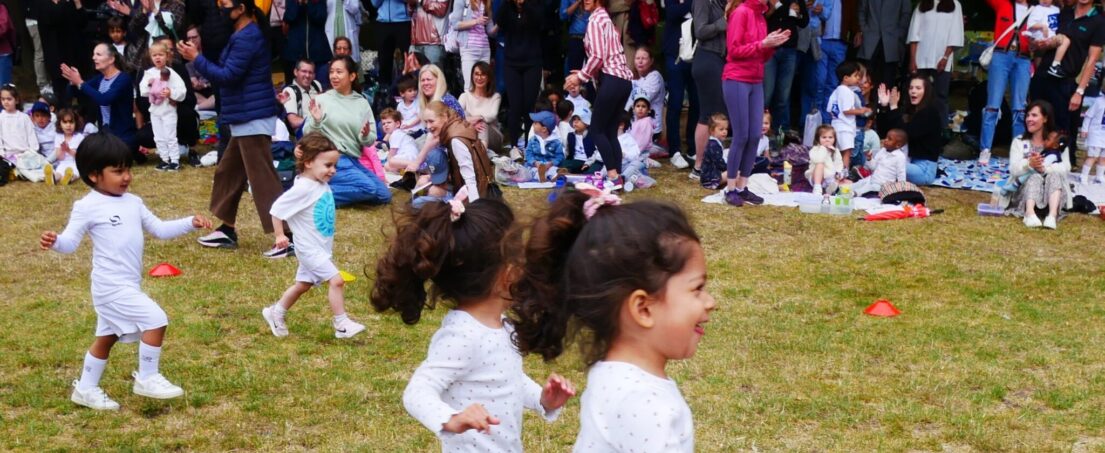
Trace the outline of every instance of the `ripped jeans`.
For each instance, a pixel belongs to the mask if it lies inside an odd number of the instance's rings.
[[[1000,110],[1007,86],[1011,87],[1012,131],[1014,137],[1022,135],[1025,129],[1024,123],[1026,102],[1029,88],[1031,62],[1028,58],[1015,53],[995,49],[988,72],[987,91],[987,102],[983,114],[980,149],[989,150],[992,146],[996,125],[1001,114]]]

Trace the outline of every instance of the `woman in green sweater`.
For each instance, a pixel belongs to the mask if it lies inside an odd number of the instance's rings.
[[[309,105],[310,116],[304,126],[304,133],[319,131],[333,142],[341,153],[336,173],[329,183],[336,205],[341,206],[360,203],[375,204],[385,204],[391,201],[391,193],[385,182],[359,163],[363,147],[376,141],[375,119],[368,101],[353,88],[358,70],[356,63],[348,55],[334,58],[329,67],[329,78],[332,89],[312,99]]]

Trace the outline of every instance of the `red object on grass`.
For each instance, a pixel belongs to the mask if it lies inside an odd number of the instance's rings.
[[[1103,206],[1099,206],[1099,214],[1102,219],[1105,220],[1105,205],[1101,205]]]
[[[166,262],[163,262],[153,267],[149,272],[149,275],[153,277],[164,277],[179,276],[182,272],[181,270],[170,264]]]
[[[889,301],[885,299],[879,299],[865,309],[864,313],[868,315],[883,317],[891,317],[899,315],[901,312]]]
[[[903,206],[903,210],[882,212],[877,214],[871,214],[864,217],[864,221],[870,221],[893,220],[911,218],[923,218],[931,216],[931,211],[923,205],[912,206],[907,204]]]

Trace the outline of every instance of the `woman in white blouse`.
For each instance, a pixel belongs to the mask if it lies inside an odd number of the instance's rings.
[[[493,72],[489,64],[483,61],[474,63],[469,77],[472,82],[471,88],[460,95],[459,102],[465,113],[465,117],[468,123],[477,130],[480,140],[490,150],[502,149],[502,135],[498,120],[498,116],[501,104],[501,95],[493,90],[494,85]]]
[[[914,11],[907,37],[910,50],[910,73],[920,73],[932,78],[936,98],[941,118],[948,118],[948,101],[954,52],[964,45],[964,29],[961,5],[958,0],[922,0]]]

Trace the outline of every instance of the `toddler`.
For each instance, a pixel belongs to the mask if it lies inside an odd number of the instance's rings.
[[[601,157],[596,151],[595,145],[588,134],[588,129],[591,119],[591,112],[589,108],[580,108],[572,118],[573,133],[569,134],[566,143],[566,158],[561,163],[561,168],[572,174],[592,173],[594,164],[601,161]]]
[[[1097,164],[1097,173],[1093,183],[1098,184],[1105,184],[1105,162],[1101,161],[1102,153],[1105,148],[1105,109],[1105,97],[1098,96],[1086,112],[1080,134],[1085,141],[1086,151],[1086,158],[1082,164],[1081,175],[1081,183],[1090,184],[1090,173],[1093,166]]]
[[[211,228],[211,221],[198,215],[165,222],[150,212],[139,197],[128,193],[133,162],[130,148],[116,136],[97,132],[83,141],[76,155],[76,164],[82,180],[94,189],[74,204],[68,225],[60,235],[52,231],[43,232],[40,238],[40,247],[67,254],[75,252],[86,232],[92,239],[92,267],[91,278],[92,304],[97,317],[94,342],[86,354],[80,378],[73,382],[72,402],[97,410],[117,410],[120,405],[109,397],[99,385],[111,349],[118,342],[140,342],[138,349],[138,371],[133,373],[133,393],[160,400],[182,396],[184,391],[166,379],[159,371],[159,362],[168,320],[165,312],[142,290],[144,231],[160,239],[170,239],[200,228]]]
[[[667,157],[667,151],[663,148],[653,143],[652,139],[656,122],[652,112],[651,105],[647,97],[642,96],[637,98],[633,104],[633,119],[631,124],[630,133],[636,143],[638,148],[642,154],[647,155],[653,158],[660,158]]]
[[[0,113],[0,155],[14,167],[19,156],[27,152],[38,152],[39,148],[35,126],[29,116],[19,110],[20,97],[14,85],[5,85],[0,88],[0,104],[3,109]]]
[[[397,86],[400,97],[397,101],[397,109],[402,117],[401,129],[405,131],[415,139],[422,134],[424,130],[420,118],[420,107],[417,99],[417,82],[414,76],[405,76],[399,80]]]
[[[32,106],[30,115],[35,128],[35,132],[39,145],[39,153],[46,157],[48,162],[53,162],[55,146],[56,124],[51,106],[45,102],[41,101],[37,101]]]
[[[770,112],[765,111],[763,116],[764,116],[762,124],[761,137],[757,147],[757,156],[765,158],[770,158],[770,141],[772,118]]]
[[[402,116],[397,110],[389,108],[382,111],[380,115],[381,127],[385,135],[384,140],[388,146],[388,152],[385,166],[385,170],[399,174],[418,158],[419,150],[413,139],[402,128]]]
[[[878,192],[884,184],[896,182],[905,182],[908,160],[901,148],[908,144],[908,138],[904,130],[898,129],[893,129],[887,132],[887,136],[882,142],[883,150],[870,162],[873,173],[868,177],[862,179],[852,184],[852,190],[858,197],[870,192]]]
[[[629,451],[695,452],[693,415],[676,382],[665,371],[671,361],[693,358],[717,303],[707,289],[707,267],[701,242],[682,211],[672,204],[650,200],[621,205],[618,197],[581,184],[577,190],[563,192],[531,227],[519,279],[510,288],[515,333],[514,342],[523,354],[536,353],[547,361],[561,356],[575,340],[581,343],[582,360],[588,367],[587,387],[581,399],[579,432],[573,451],[578,453]],[[617,232],[617,246],[611,245],[611,232]]]
[[[515,258],[505,253],[521,249],[521,236],[514,227],[515,218],[509,206],[499,200],[484,198],[466,204],[468,186],[464,186],[449,203],[436,201],[406,210],[397,223],[396,233],[383,257],[376,262],[376,282],[370,300],[377,311],[397,311],[405,324],[417,324],[426,308],[432,309],[439,298],[451,306],[429,344],[427,356],[411,377],[402,397],[406,411],[440,439],[442,452],[472,451],[521,452],[523,409],[532,409],[551,422],[575,391],[570,381],[554,374],[541,386],[524,373],[522,356],[512,342],[515,328],[512,322],[503,315],[511,307],[510,288],[516,273]],[[432,283],[433,297],[427,296],[427,279]]]
[[[299,263],[294,284],[287,289],[278,301],[262,310],[262,315],[275,337],[285,337],[289,333],[285,320],[286,313],[300,297],[314,286],[325,282],[329,284],[328,296],[336,339],[350,338],[365,330],[365,326],[352,320],[346,313],[344,297],[344,280],[332,260],[335,213],[334,199],[328,183],[335,174],[340,153],[332,142],[319,132],[306,133],[296,146],[296,168],[299,173],[291,189],[279,197],[270,208],[276,238],[274,249],[287,249],[290,242],[283,229],[285,220],[295,235],[295,252]]]
[[[541,111],[535,113],[531,113],[530,117],[533,122],[533,132],[526,146],[525,155],[525,161],[526,165],[535,169],[538,181],[543,182],[556,177],[557,171],[565,157],[563,144],[558,136],[553,133],[556,128],[557,120],[553,112]]]
[[[119,55],[129,58],[134,51],[132,47],[126,43],[126,23],[122,16],[113,15],[105,21],[105,26],[111,45],[115,48]]]
[[[841,153],[837,148],[838,139],[834,127],[827,125],[820,125],[815,134],[818,138],[818,144],[812,147],[809,152],[809,166],[804,175],[812,185],[814,194],[821,196],[826,189],[828,195],[835,193],[838,183],[843,177],[844,168]]]
[[[847,61],[838,66],[836,70],[837,77],[841,80],[841,85],[836,88],[830,96],[826,107],[832,119],[831,123],[836,135],[836,145],[843,160],[843,168],[850,168],[851,156],[856,142],[857,128],[856,115],[869,115],[872,109],[863,106],[858,94],[853,90],[862,80],[864,74],[857,62]]]
[[[591,103],[583,96],[581,84],[573,84],[567,88],[567,95],[564,100],[571,101],[574,107],[577,111],[584,108],[591,109]]]
[[[151,124],[158,153],[162,162],[154,168],[157,170],[174,172],[180,169],[179,161],[180,155],[177,137],[177,117],[176,103],[185,99],[186,89],[182,78],[168,66],[171,57],[168,49],[163,43],[155,42],[149,46],[149,54],[153,66],[145,71],[139,85],[140,95],[149,97]]]
[[[729,135],[729,121],[724,113],[715,113],[709,117],[709,136],[700,173],[700,179],[702,187],[711,190],[717,190],[726,184],[726,163],[723,157],[727,154],[722,141]],[[765,124],[770,128],[770,120],[766,120]]]
[[[555,112],[558,120],[555,132],[560,139],[562,143],[567,143],[568,136],[574,131],[571,123],[571,119],[574,115],[575,107],[571,101],[566,100],[562,100],[556,104]]]
[[[56,180],[59,185],[65,186],[72,182],[79,174],[76,165],[76,152],[84,138],[84,134],[79,132],[83,127],[83,122],[80,116],[72,109],[66,108],[59,111],[56,132],[54,165],[52,177],[47,179],[47,184],[51,183],[51,179]]]

